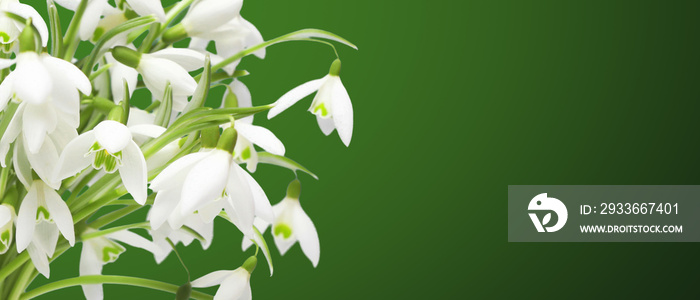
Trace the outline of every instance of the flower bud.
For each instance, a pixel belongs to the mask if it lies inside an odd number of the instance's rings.
[[[299,198],[301,191],[301,185],[299,180],[295,179],[288,185],[287,192],[287,197],[293,199],[299,199]]]
[[[192,290],[192,286],[190,282],[187,283],[179,287],[176,294],[176,300],[186,300],[190,299],[190,297]]]
[[[332,76],[339,76],[341,68],[341,62],[339,59],[335,59],[330,68],[329,74]]]
[[[235,146],[238,134],[236,130],[232,127],[231,127],[229,128],[228,128],[222,133],[217,145],[216,148],[222,150],[232,153]]]
[[[33,30],[31,22],[31,18],[27,19],[27,23],[22,31],[19,36],[19,44],[20,52],[36,51],[36,41]]]
[[[178,24],[170,28],[163,33],[162,40],[167,44],[171,44],[178,41],[188,37],[186,30],[182,24]]]
[[[139,66],[141,58],[141,53],[126,47],[122,46],[117,46],[111,49],[112,54],[115,59],[123,64],[133,68],[137,68]]]
[[[242,268],[243,268],[249,272],[247,273],[251,273],[253,272],[255,268],[257,263],[257,259],[255,256],[251,256],[243,263]]]
[[[0,206],[0,254],[6,253],[10,247],[13,237],[13,223],[16,218],[15,209],[10,205],[5,203]],[[17,193],[15,190],[13,197],[17,197]],[[5,198],[11,196],[9,192]]]

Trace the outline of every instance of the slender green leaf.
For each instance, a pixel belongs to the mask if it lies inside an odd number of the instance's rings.
[[[163,96],[163,101],[159,107],[155,119],[154,124],[164,127],[167,127],[170,122],[170,117],[172,113],[172,107],[173,101],[172,88],[169,81],[166,86],[165,92]]]
[[[300,170],[308,174],[314,178],[318,180],[318,176],[303,166],[293,160],[286,157],[273,154],[266,152],[258,152],[258,157],[259,163],[263,163],[275,165],[289,169],[295,172]]]
[[[191,111],[196,108],[203,107],[209,92],[211,81],[211,65],[209,56],[207,55],[204,62],[204,68],[202,74],[203,75],[199,80],[198,84],[192,98],[183,111],[183,114]]]

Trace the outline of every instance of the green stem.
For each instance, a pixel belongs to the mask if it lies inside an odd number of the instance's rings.
[[[112,233],[128,229],[143,228],[150,228],[150,222],[142,222],[140,223],[130,224],[119,226],[113,227],[108,229],[87,233],[80,236],[83,241],[90,239],[98,237]]]
[[[167,12],[166,16],[166,20],[165,22],[161,24],[160,31],[161,32],[168,26],[172,23],[175,18],[186,8],[192,3],[195,1],[193,0],[184,0],[178,3]]]
[[[56,281],[37,288],[22,295],[21,300],[28,300],[47,293],[64,288],[86,284],[116,284],[142,287],[169,292],[175,294],[179,287],[175,285],[159,281],[148,279],[126,276],[104,275],[88,275]],[[213,300],[212,296],[199,292],[193,291],[190,297],[199,300]]]
[[[19,274],[19,276],[12,289],[8,298],[10,300],[18,300],[20,296],[26,289],[31,278],[32,273],[34,270],[34,266],[31,262],[27,262],[24,267]]]
[[[29,255],[27,251],[25,251],[20,254],[14,259],[6,265],[1,268],[0,269],[0,281],[4,280],[7,277],[19,268],[28,260],[29,260]]]
[[[63,41],[66,51],[64,52],[63,59],[70,62],[77,48],[80,39],[77,35],[80,23],[87,6],[89,0],[81,0],[70,23]]]
[[[98,229],[112,223],[113,222],[120,219],[125,216],[143,207],[137,203],[136,205],[130,205],[106,214],[94,221],[89,224],[92,228]]]

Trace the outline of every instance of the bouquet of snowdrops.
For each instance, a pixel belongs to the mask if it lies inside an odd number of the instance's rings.
[[[0,111],[0,165],[0,299],[29,299],[64,287],[81,285],[86,299],[103,299],[103,283],[132,285],[172,292],[179,299],[251,299],[249,279],[257,263],[257,253],[262,253],[272,274],[273,266],[264,235],[268,227],[281,254],[297,242],[315,267],[319,261],[320,249],[316,228],[299,203],[301,184],[297,178],[288,185],[286,198],[273,206],[252,174],[258,163],[272,164],[298,172],[313,173],[284,155],[285,146],[270,130],[253,124],[253,115],[266,112],[270,119],[312,93],[316,93],[308,111],[316,116],[320,129],[326,136],[336,130],[344,145],[350,144],[353,127],[353,111],[350,99],[340,79],[340,59],[333,60],[328,75],[299,85],[270,104],[253,106],[248,88],[238,79],[249,73],[236,68],[241,59],[251,54],[263,59],[268,46],[288,41],[313,41],[333,47],[332,41],[356,48],[352,43],[329,32],[307,28],[266,41],[254,26],[240,15],[243,0],[182,0],[164,8],[159,0],[47,0],[47,16],[40,15],[33,7],[15,0],[0,0]],[[233,270],[217,270],[185,284],[172,284],[138,277],[101,275],[102,266],[115,261],[130,246],[150,251],[158,263],[166,258],[178,243],[189,244],[196,238],[206,250],[213,239],[214,218],[225,219],[243,233],[242,250],[255,246],[255,254],[243,262],[225,262]],[[39,273],[49,279],[52,260],[76,245],[82,242],[79,270],[81,276],[57,281],[26,291],[27,287]],[[147,89],[153,97],[150,105],[143,110],[130,105],[130,98],[136,89]],[[219,108],[204,107],[210,88],[223,85],[226,89]],[[111,224],[142,208],[150,210],[144,222],[118,226]],[[93,45],[86,57],[74,57],[81,40]],[[70,20],[60,20],[56,4],[74,12]],[[192,289],[219,285],[214,297]],[[173,43],[186,40],[187,48],[174,48]],[[97,212],[107,206],[114,208],[108,213]],[[60,23],[70,21],[64,33]]]

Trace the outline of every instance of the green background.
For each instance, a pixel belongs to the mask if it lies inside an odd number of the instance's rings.
[[[343,65],[342,77],[355,108],[355,130],[351,147],[344,147],[336,134],[324,137],[307,110],[310,98],[270,122],[262,115],[255,121],[273,130],[285,143],[288,155],[320,175],[319,182],[302,174],[302,204],[318,229],[323,254],[316,270],[295,245],[283,258],[272,248],[276,274],[271,278],[262,260],[252,277],[253,295],[258,299],[350,299],[491,298],[662,297],[694,295],[698,263],[697,244],[616,243],[507,243],[507,184],[697,184],[698,138],[698,1],[343,1],[303,0],[299,1],[246,1],[242,14],[259,28],[266,40],[299,28],[325,28],[358,44],[360,51],[338,46]],[[252,74],[242,79],[252,91],[254,104],[269,103],[297,84],[323,76],[335,56],[323,45],[297,42],[272,46],[265,60],[250,57],[240,65]],[[240,235],[233,227],[220,221],[212,247],[204,253],[197,243],[179,248],[194,278],[217,269],[235,269],[246,257],[239,249]],[[150,253],[132,249],[104,269],[104,274],[136,275],[181,284],[186,277],[173,254],[161,266],[154,263]],[[292,173],[272,166],[261,166],[255,174],[274,204],[282,198]],[[169,294],[137,288],[106,285],[106,299],[173,299]],[[52,280],[77,275],[79,250],[74,248],[52,264]],[[44,296],[39,299],[73,299],[82,297],[79,287]],[[40,276],[35,286],[46,281]]]

